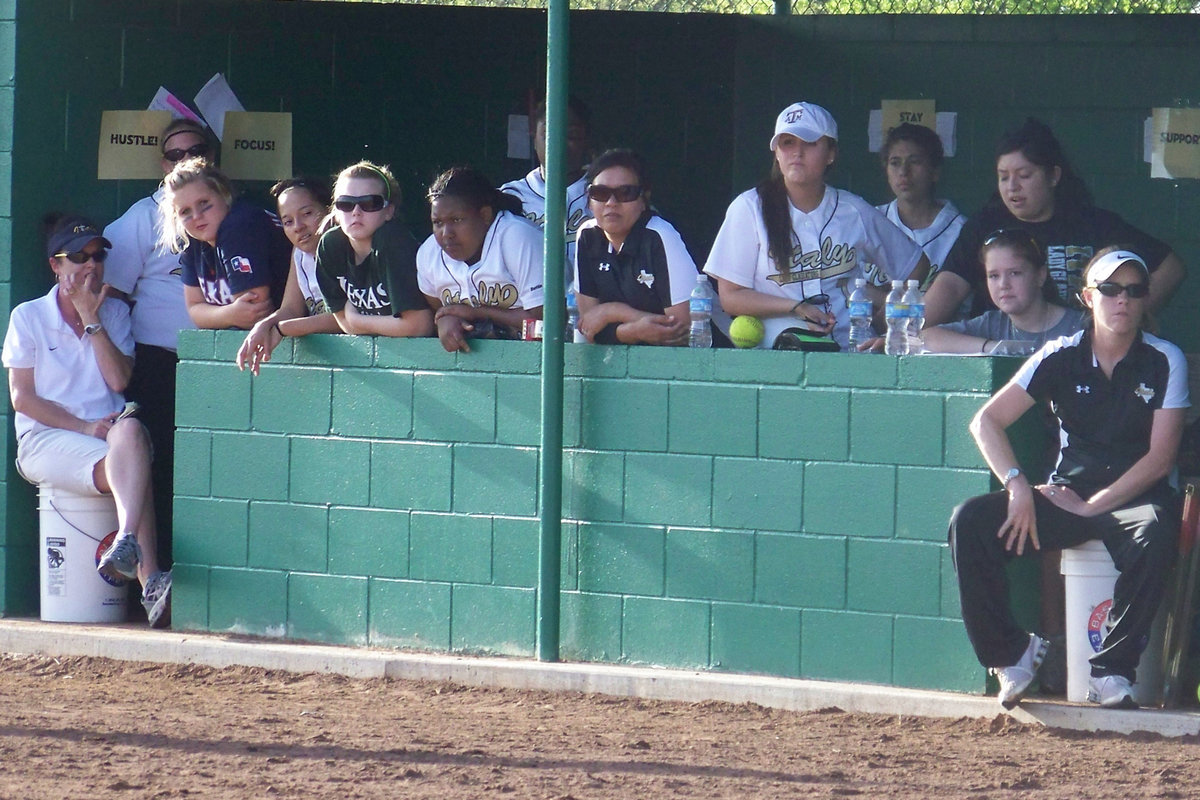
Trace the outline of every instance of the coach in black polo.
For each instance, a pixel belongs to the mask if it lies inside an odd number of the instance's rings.
[[[1033,681],[1046,649],[1046,641],[1019,628],[1011,613],[1004,564],[1031,548],[1066,549],[1089,540],[1103,540],[1119,572],[1102,649],[1092,657],[1089,699],[1106,707],[1134,707],[1132,685],[1174,554],[1178,527],[1177,494],[1170,484],[1188,402],[1186,363],[1179,348],[1142,330],[1149,279],[1145,262],[1132,252],[1110,248],[1098,252],[1085,270],[1082,300],[1093,316],[1084,331],[1044,345],[976,415],[970,428],[989,466],[1004,484],[1004,491],[972,498],[954,510],[948,533],[958,575],[963,619],[977,658],[999,678],[1001,704],[1013,708]],[[1034,404],[1048,402],[1061,427],[1059,459],[1047,484],[1034,486],[1020,470],[1005,430]]]

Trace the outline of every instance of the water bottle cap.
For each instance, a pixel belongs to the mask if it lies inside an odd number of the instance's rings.
[[[908,288],[915,288],[919,286],[919,281],[914,279],[909,279],[907,283]]]
[[[863,277],[855,279],[855,284],[856,288],[861,288],[865,287],[866,281]]]
[[[899,289],[904,287],[904,281],[900,280],[893,280],[891,285],[893,289]]]

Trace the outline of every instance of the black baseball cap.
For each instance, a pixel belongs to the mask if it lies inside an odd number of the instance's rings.
[[[71,216],[63,219],[55,226],[48,239],[47,246],[47,256],[52,257],[61,253],[79,252],[90,242],[99,239],[104,248],[111,248],[112,244],[90,220],[80,216]]]

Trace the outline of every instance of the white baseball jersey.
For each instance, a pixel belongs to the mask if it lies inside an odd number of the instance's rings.
[[[716,237],[704,269],[705,273],[766,294],[801,300],[823,294],[829,298],[825,309],[837,318],[832,338],[845,350],[848,346],[849,320],[847,302],[855,278],[862,277],[877,283],[884,279],[871,265],[895,279],[906,279],[921,259],[922,250],[860,196],[828,186],[820,204],[809,214],[790,205],[793,246],[791,270],[780,270],[771,256],[758,193],[753,188],[735,198]],[[766,333],[760,347],[770,348],[780,331],[801,324],[793,317],[768,317],[763,319]]]
[[[908,227],[901,220],[897,206],[897,200],[888,203],[876,207],[884,215],[923,250],[931,266],[924,285],[928,286],[936,272],[940,269],[964,224],[966,219],[950,201],[939,200],[944,205],[929,227],[914,230]]]
[[[581,224],[592,217],[586,195],[587,183],[583,176],[566,188],[566,223],[565,240],[566,244],[565,279],[564,288],[568,288],[573,278],[577,235]],[[524,216],[540,228],[544,228],[546,205],[546,182],[539,167],[532,170],[525,177],[503,184],[499,190],[519,198],[522,203]]]
[[[315,255],[307,253],[299,248],[293,248],[292,259],[292,266],[296,273],[298,287],[304,299],[308,315],[326,313],[328,309],[318,281]]]
[[[543,271],[544,267],[542,234],[525,219],[503,210],[495,218],[486,235],[479,261],[472,265],[452,258],[444,252],[431,234],[422,244],[416,253],[418,286],[424,294],[440,301],[442,305],[465,303],[475,306],[494,306],[502,308],[534,309],[544,305]]]
[[[175,351],[179,331],[196,328],[187,312],[181,278],[180,255],[158,245],[161,224],[159,208],[164,193],[160,189],[152,195],[137,201],[120,217],[105,228],[104,235],[113,245],[105,265],[105,282],[128,295],[134,304],[131,312],[133,335],[136,342],[153,345]]]

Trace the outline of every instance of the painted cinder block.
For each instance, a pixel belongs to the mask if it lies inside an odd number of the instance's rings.
[[[368,583],[367,578],[293,573],[289,577],[288,606],[288,638],[353,645],[366,645],[368,641]]]
[[[634,523],[668,524],[702,526],[710,524],[712,498],[712,458],[708,456],[663,454],[627,453],[625,461],[625,492],[624,501],[625,521]]]
[[[847,607],[853,610],[936,616],[940,607],[940,562],[942,546],[931,544],[890,540],[852,540],[848,544],[847,581]]]
[[[405,578],[408,573],[409,513],[404,511],[335,507],[329,510],[329,573],[342,575]]]
[[[988,399],[987,395],[973,395],[951,394],[944,399],[944,448],[943,461],[946,466],[973,469],[988,469],[985,462],[969,432],[969,425],[971,420]]]
[[[713,603],[711,628],[712,668],[740,672],[758,673],[794,678],[800,674],[800,648],[801,612],[795,609],[732,603]]]
[[[806,387],[848,387],[871,388],[894,388],[897,383],[899,357],[870,354],[866,355],[855,355],[839,353],[806,353],[804,382]]]
[[[761,529],[777,531],[799,531],[801,527],[801,506],[799,500],[803,485],[803,464],[797,461],[727,458],[714,458],[713,495],[713,525],[726,528]]]
[[[491,583],[491,533],[492,521],[489,517],[415,512],[410,517],[410,536],[409,573],[411,578],[418,580],[481,583]]]
[[[748,531],[721,531],[669,528],[666,534],[666,595],[673,597],[734,601],[752,601],[754,593],[754,535]]]
[[[211,434],[206,430],[178,429],[175,434],[174,445],[175,456],[174,491],[176,495],[206,496],[210,494],[212,470],[211,457]]]
[[[375,336],[353,336],[334,334],[312,334],[300,338],[295,344],[293,359],[296,364],[307,364],[325,367],[369,367],[374,361]]]
[[[570,483],[564,490],[564,503],[571,518],[592,521],[619,521],[623,518],[624,500],[624,471],[625,455],[619,452],[574,451],[567,454],[570,470]],[[569,466],[564,460],[564,471]]]
[[[531,516],[537,514],[538,478],[537,449],[463,444],[453,446],[453,507],[456,513],[500,514],[518,516]]]
[[[850,392],[846,390],[782,388],[767,387],[759,391],[758,455],[765,458],[838,460],[846,458],[849,452]]]
[[[961,605],[956,572],[951,548],[947,546],[942,550],[940,562],[940,580],[941,590],[939,616],[946,618],[961,619]]]
[[[174,521],[172,546],[174,560],[181,563],[229,566],[246,566],[248,557],[248,503],[243,500],[223,500],[176,497],[173,504]]]
[[[897,685],[946,691],[981,692],[986,684],[984,670],[975,657],[963,625],[959,621],[921,617],[897,616],[894,625],[893,680]]]
[[[513,656],[530,656],[534,654],[535,590],[522,588],[458,584],[452,587],[451,632],[451,649],[456,650],[482,651]]]
[[[187,389],[178,393],[176,403],[176,426],[227,430],[247,430],[250,426],[250,414],[251,376],[249,372],[241,373],[227,364],[180,361],[177,374],[177,385]]]
[[[749,387],[675,383],[669,387],[668,448],[672,453],[693,453],[752,456],[757,453],[757,389]]]
[[[177,353],[181,361],[201,361],[212,360],[214,351],[215,331],[209,330],[184,330],[179,333],[177,345]]]
[[[171,618],[171,629],[176,630],[209,630],[209,578],[210,568],[204,565],[186,564],[176,560],[172,570]]]
[[[898,473],[896,520],[896,538],[917,539],[934,542],[945,542],[948,519],[954,507],[970,497],[990,491],[991,479],[990,473],[973,470],[957,470],[936,468],[900,467]]]
[[[541,371],[542,349],[540,343],[508,340],[472,340],[471,351],[467,353],[460,352],[455,354],[459,369],[468,370],[478,373],[491,372],[510,375],[519,374],[535,375]]]
[[[230,329],[214,331],[214,344],[213,357],[215,361],[229,365],[235,365],[237,354],[246,338],[246,331]],[[290,353],[290,347],[278,348],[272,354],[272,363],[277,365],[289,363],[284,357]],[[278,353],[279,359],[275,358]]]
[[[760,533],[756,535],[755,600],[760,603],[802,608],[844,608],[846,594],[846,540],[841,537],[821,537],[790,534]]]
[[[495,438],[495,378],[490,375],[476,375],[415,373],[413,385],[413,437],[422,440],[456,442],[492,442]]]
[[[528,588],[536,588],[539,568],[541,527],[538,519],[495,517],[493,521],[493,548],[492,581],[494,585]],[[577,549],[577,526],[570,522],[562,522],[560,529],[560,589],[571,590],[576,589]]]
[[[712,381],[714,372],[714,351],[710,349],[702,349],[637,346],[628,348],[628,377],[672,381]]]
[[[631,348],[621,345],[595,345],[566,343],[564,347],[564,374],[568,376],[585,376],[593,378],[620,378],[627,376],[628,366],[628,354]]]
[[[539,377],[500,375],[496,377],[496,442],[502,444],[534,446],[540,444],[541,428],[541,382]]]
[[[665,532],[661,528],[645,526],[579,523],[579,587],[581,591],[659,596],[663,594],[665,556],[664,552]]]
[[[451,585],[447,583],[371,578],[369,582],[369,628],[370,644],[377,646],[408,647],[419,649],[446,650],[450,649]]]
[[[910,358],[899,359],[899,387],[907,390],[945,392],[953,391],[990,393],[995,385],[994,358],[962,358],[942,357]]]
[[[636,597],[627,597],[624,601],[622,620],[622,660],[632,662],[683,668],[707,668],[710,663],[708,636],[710,621],[710,610],[708,602]]]
[[[215,432],[211,438],[211,492],[214,497],[274,500],[283,501],[288,499],[289,483],[289,439],[280,435],[262,435],[242,432],[234,433]],[[179,437],[177,433],[176,448],[178,454]]]
[[[581,445],[586,448],[604,450],[662,451],[667,449],[668,392],[666,383],[626,380],[595,380],[584,383],[581,395]]]
[[[560,655],[563,659],[586,661],[615,662],[621,658],[621,629],[620,620],[623,601],[620,596],[572,591],[564,591],[561,596],[560,639]]]
[[[332,373],[332,418],[330,429],[336,435],[391,439],[406,439],[412,436],[412,404],[413,378],[411,373],[371,369],[338,369]]]
[[[429,444],[402,442],[371,442],[370,503],[372,507],[437,511],[449,511],[451,507],[452,446],[448,444]]]
[[[288,575],[282,571],[222,568],[214,566],[209,577],[210,596],[209,603],[209,630],[261,636],[283,637],[287,628]]]
[[[328,515],[326,507],[289,503],[255,502],[250,503],[249,518],[249,548],[248,567],[322,573],[327,571]]]
[[[943,399],[941,394],[861,391],[855,391],[851,397],[851,444],[850,457],[852,461],[866,463],[941,465],[943,452]]]
[[[290,478],[289,497],[294,502],[366,506],[369,500],[371,443],[367,441],[326,438],[295,437],[291,439]]]
[[[895,466],[819,462],[806,464],[804,476],[803,518],[804,530],[809,533],[825,533],[859,537],[888,537],[893,536],[896,470]]]
[[[714,365],[714,379],[719,382],[745,383],[755,385],[781,384],[791,386],[800,385],[804,371],[804,359],[799,353],[756,349],[717,349],[713,351]]]
[[[811,678],[856,681],[886,684],[892,680],[891,664],[893,644],[893,619],[891,615],[805,609],[801,615],[801,676]]]
[[[446,352],[437,338],[403,338],[377,337],[375,345],[375,357],[374,366],[379,369],[398,370],[449,371],[457,369],[455,355]]]

